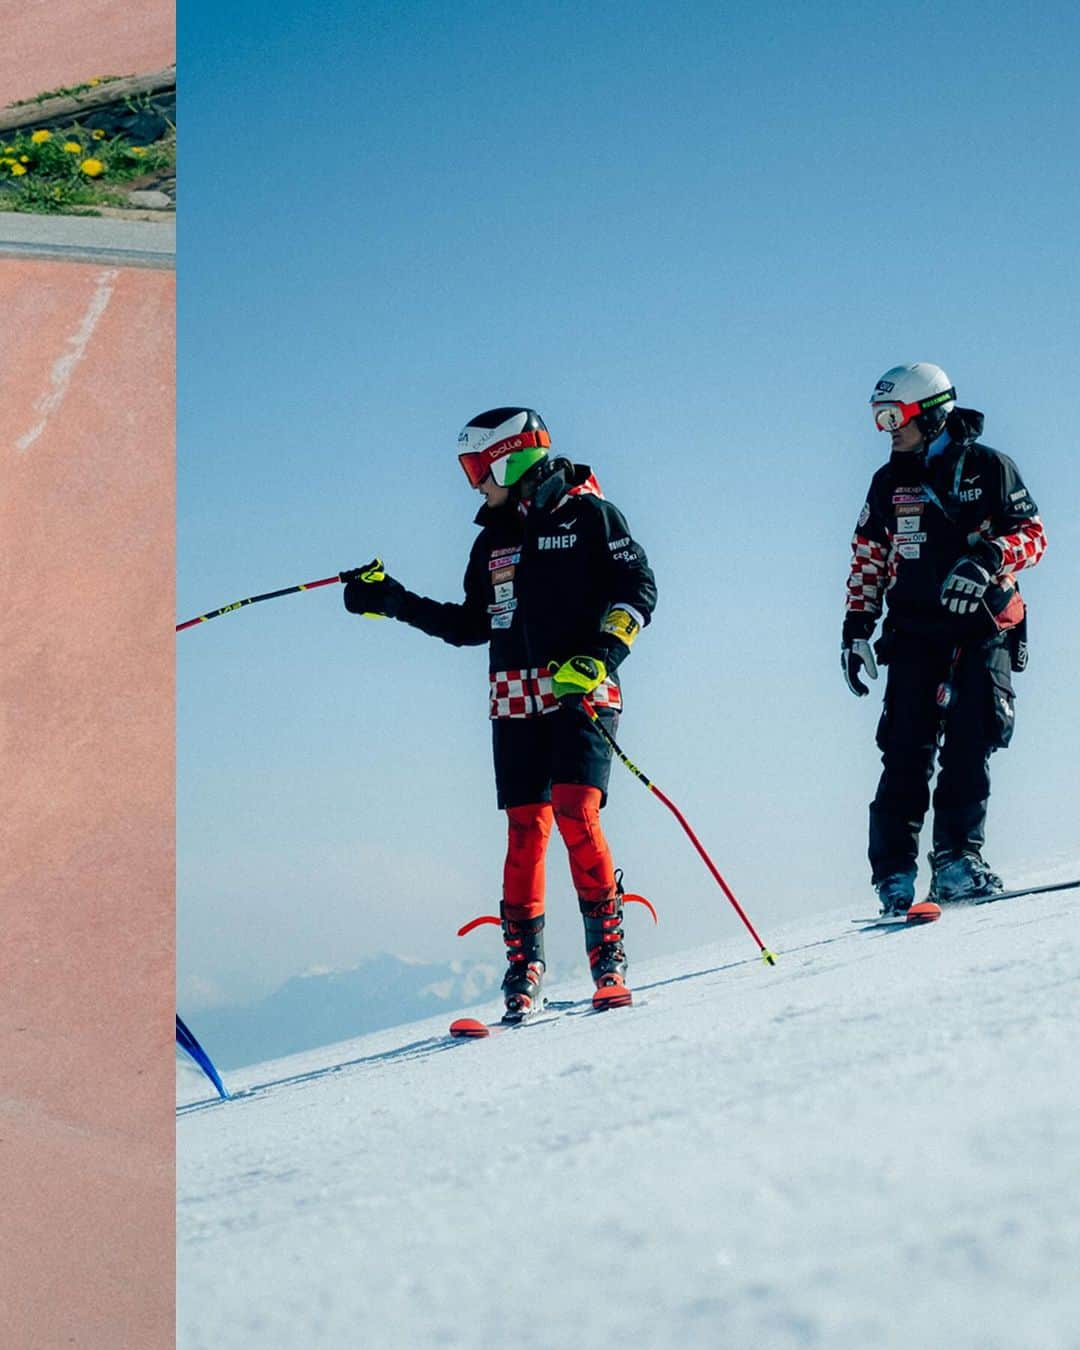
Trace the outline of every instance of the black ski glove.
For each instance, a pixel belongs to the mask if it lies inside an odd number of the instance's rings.
[[[370,617],[396,617],[407,591],[402,584],[385,574],[381,558],[376,558],[362,567],[341,572],[340,579],[345,583],[344,598],[345,607],[349,612]]]

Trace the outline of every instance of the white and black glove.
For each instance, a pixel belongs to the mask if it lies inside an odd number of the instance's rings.
[[[960,558],[947,576],[943,584],[940,599],[944,608],[955,615],[967,615],[979,609],[986,591],[993,583],[994,577],[1001,565],[1002,557],[1000,548],[992,541],[975,537],[968,542],[974,544],[970,555]]]
[[[870,642],[865,639],[854,639],[843,643],[841,654],[841,666],[846,683],[853,694],[860,697],[868,695],[870,690],[860,677],[864,669],[869,678],[876,680],[879,675]]]
[[[962,558],[954,566],[946,578],[941,590],[941,602],[945,609],[956,615],[966,615],[979,609],[982,599],[992,580],[991,574],[972,558]]]

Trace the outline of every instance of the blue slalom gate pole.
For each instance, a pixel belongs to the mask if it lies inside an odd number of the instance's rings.
[[[221,1078],[212,1061],[193,1034],[177,1013],[176,1018],[176,1041],[203,1071],[216,1088],[222,1099],[229,1100],[230,1095],[224,1085]]]

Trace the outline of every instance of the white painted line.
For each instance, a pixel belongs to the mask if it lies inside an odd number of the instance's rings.
[[[67,341],[68,350],[55,361],[50,374],[50,389],[35,402],[35,409],[39,416],[38,422],[16,441],[16,450],[25,453],[44,432],[50,419],[62,405],[68,392],[74,371],[84,355],[98,323],[108,306],[114,292],[118,269],[112,268],[99,274],[95,291],[77,330]]]

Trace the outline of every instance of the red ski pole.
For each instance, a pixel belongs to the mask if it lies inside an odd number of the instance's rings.
[[[776,965],[776,956],[764,944],[743,909],[681,812],[675,805],[625,754],[600,720],[595,708],[588,698],[582,698],[582,707],[621,762],[673,813],[730,903],[758,946],[763,960],[770,965]]]

